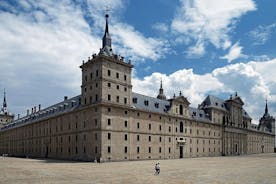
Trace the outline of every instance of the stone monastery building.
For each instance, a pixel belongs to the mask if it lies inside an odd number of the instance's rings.
[[[2,126],[0,133],[0,154],[7,154],[12,156],[45,157],[51,158],[90,161],[96,160],[103,161],[137,160],[142,159],[172,159],[188,157],[239,155],[273,152],[275,143],[275,119],[269,115],[266,103],[265,112],[258,125],[251,124],[251,118],[243,108],[244,103],[237,93],[225,100],[209,95],[197,108],[191,107],[189,101],[181,93],[168,100],[163,91],[162,81],[159,92],[156,98],[132,92],[131,73],[133,65],[129,61],[125,62],[123,57],[113,53],[108,26],[108,15],[106,15],[106,25],[101,48],[99,53],[94,55],[81,65],[82,77],[81,94],[72,98],[65,97],[64,101],[43,109],[41,107],[35,108],[25,116],[9,122],[0,122]],[[4,98],[3,112],[6,112],[6,102]]]

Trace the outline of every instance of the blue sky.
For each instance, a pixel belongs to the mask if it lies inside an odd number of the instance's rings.
[[[265,99],[269,100],[269,108],[272,115],[276,116],[276,51],[276,25],[275,0],[256,1],[252,0],[154,0],[150,1],[118,0],[74,0],[48,1],[22,0],[18,1],[2,0],[0,6],[0,89],[7,91],[8,105],[9,110],[16,114],[25,114],[27,110],[40,103],[44,107],[61,101],[65,95],[71,97],[80,94],[81,76],[80,64],[94,53],[98,54],[104,29],[104,17],[106,6],[110,8],[110,30],[113,46],[113,50],[131,60],[134,65],[133,76],[133,91],[152,96],[156,96],[162,78],[165,92],[168,97],[172,97],[174,93],[178,94],[181,90],[195,108],[209,94],[225,99],[237,91],[245,103],[245,108],[252,117],[255,123],[263,115]]]

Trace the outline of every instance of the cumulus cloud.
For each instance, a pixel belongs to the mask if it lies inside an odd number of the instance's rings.
[[[266,43],[270,38],[276,30],[276,23],[273,23],[273,24],[266,26],[259,25],[261,26],[259,26],[253,30],[249,32],[249,34],[250,38],[254,40],[254,45],[262,45]]]
[[[108,3],[111,13],[116,12],[112,16],[110,22],[111,22],[110,27],[111,36],[113,40],[115,53],[116,52],[123,55],[129,58],[135,62],[143,62],[145,59],[149,59],[155,61],[161,58],[165,57],[165,55],[170,49],[169,43],[164,39],[144,36],[141,32],[137,31],[134,27],[126,23],[122,23],[117,15],[118,13],[118,9],[124,9],[124,0],[114,0],[106,2],[97,0],[89,0],[89,10],[94,21],[93,27],[99,32],[103,31],[104,20],[102,14],[102,10],[106,9],[106,4]]]
[[[149,37],[149,38],[144,37],[141,33],[137,31],[131,26],[121,23],[115,23],[117,24],[112,27],[115,34],[113,36],[114,41],[116,42],[115,47],[124,55],[129,56],[132,60],[137,61],[142,61],[146,58],[155,61],[163,57],[164,57],[164,53],[167,53],[169,49],[167,42],[163,40]]]
[[[163,23],[155,23],[152,27],[152,28],[161,33],[167,33],[169,30],[169,28],[167,24]]]
[[[265,99],[268,98],[270,107],[270,112],[275,112],[276,108],[276,73],[273,71],[276,66],[276,59],[274,59],[269,61],[259,62],[252,61],[248,63],[242,63],[232,64],[216,69],[210,73],[202,74],[195,74],[192,69],[185,69],[177,71],[169,75],[158,73],[153,73],[152,75],[144,77],[143,79],[138,79],[136,76],[133,80],[133,91],[151,96],[157,96],[161,78],[163,81],[163,87],[167,96],[168,97],[172,97],[175,92],[177,96],[180,90],[188,98],[191,103],[191,106],[197,107],[197,105],[201,103],[208,94],[216,95],[225,94],[232,94],[237,91],[245,103],[245,108],[252,118],[254,123],[257,123],[258,119],[263,115]]]
[[[238,42],[236,43],[230,48],[229,53],[222,57],[219,58],[228,60],[229,63],[236,59],[241,57],[245,57],[244,53],[243,55],[242,52],[243,47],[240,46]]]
[[[183,34],[189,37],[197,43],[201,43],[208,42],[212,44],[217,48],[228,49],[231,45],[231,41],[228,35],[229,31],[234,27],[237,20],[244,14],[248,12],[256,9],[255,3],[251,0],[246,0],[242,1],[238,0],[212,0],[208,1],[202,0],[180,0],[181,5],[179,9],[172,22],[171,26],[172,30],[181,35]],[[194,55],[199,54],[200,55],[205,52],[201,51],[206,47],[200,47],[201,52],[195,52]]]

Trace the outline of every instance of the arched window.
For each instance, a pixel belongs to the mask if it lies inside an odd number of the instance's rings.
[[[183,115],[183,105],[180,105],[179,108],[180,115]]]
[[[183,133],[183,122],[180,122],[180,132]]]

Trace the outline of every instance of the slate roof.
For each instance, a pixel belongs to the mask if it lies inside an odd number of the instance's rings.
[[[153,112],[159,113],[163,113],[168,111],[170,107],[170,102],[166,100],[163,100],[151,97],[136,93],[133,92],[132,94],[133,102],[133,107],[137,109]]]
[[[225,111],[229,111],[229,109],[227,107],[226,101],[217,97],[210,95],[208,95],[204,101],[200,104],[199,108],[202,109],[208,108],[212,107],[210,108],[215,108]],[[247,112],[243,109],[242,108],[242,113],[243,117],[251,119],[251,118]]]
[[[80,100],[80,95],[79,95],[72,98],[68,99],[56,104],[36,112],[28,115],[19,119],[15,120],[1,128],[1,130],[3,130],[11,128],[22,125],[24,125],[41,120],[51,117],[69,112],[79,108],[80,107],[79,98]]]
[[[132,93],[132,96],[136,103],[133,103],[134,107],[134,108],[151,112],[162,113],[166,113],[170,108],[170,104],[169,100],[163,100],[147,96],[136,93]],[[189,107],[189,113],[192,118],[200,121],[211,122],[209,119],[209,118],[204,111],[205,110]],[[158,104],[158,108],[157,109],[156,104]],[[147,102],[147,103],[144,102],[148,101]]]
[[[191,107],[189,107],[189,113],[192,118],[198,120],[198,121],[202,121],[211,123],[211,119],[210,121],[208,114],[205,113],[204,110]]]
[[[215,108],[225,111],[228,111],[226,104],[224,100],[214,96],[210,95],[209,94],[203,102],[202,101],[201,107],[204,108],[212,107]]]

